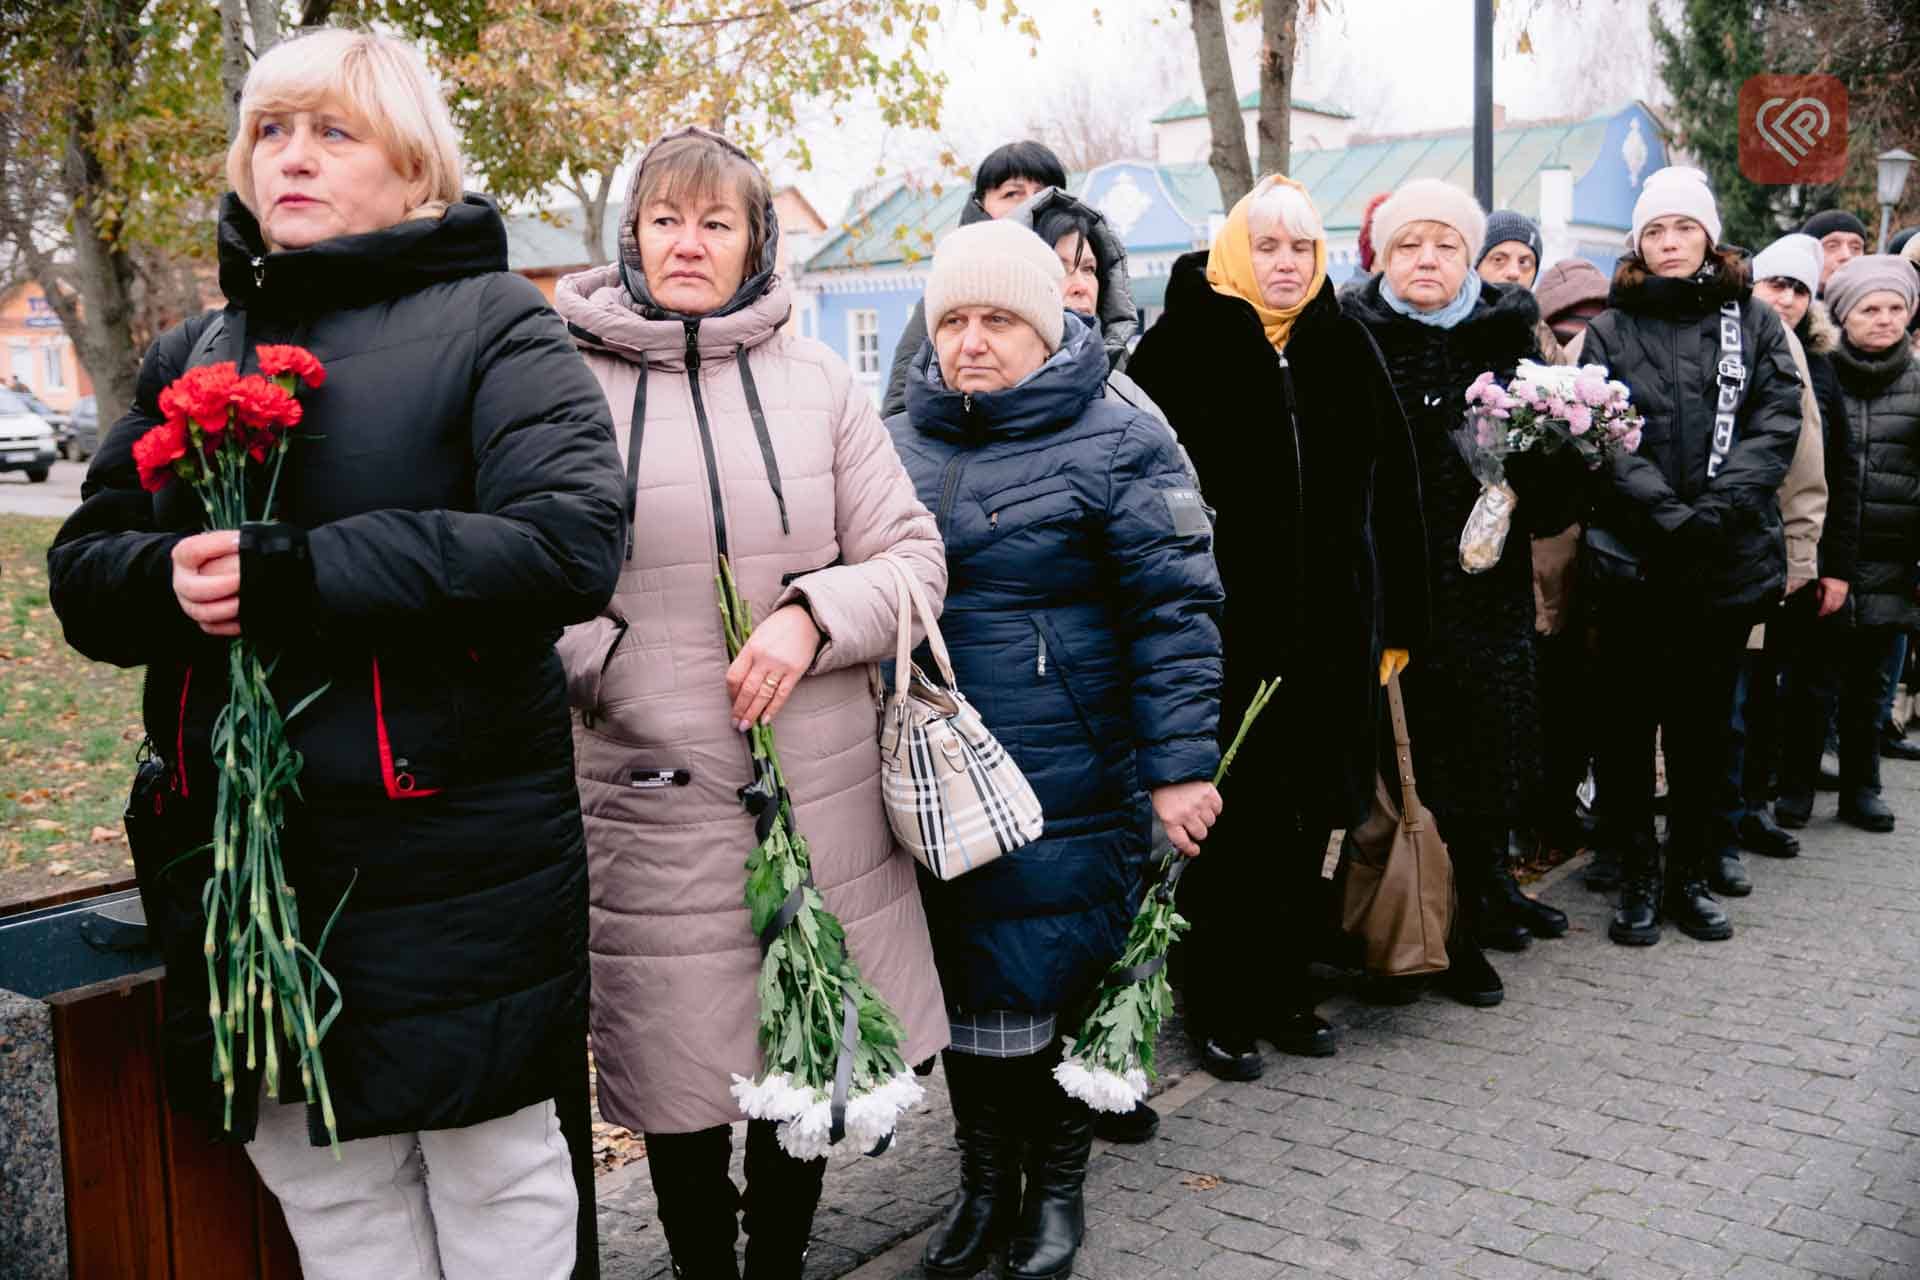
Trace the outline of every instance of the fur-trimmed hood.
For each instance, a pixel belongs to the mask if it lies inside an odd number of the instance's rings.
[[[1617,265],[1608,296],[1609,307],[1632,312],[1651,312],[1671,315],[1704,314],[1717,310],[1726,301],[1745,301],[1751,292],[1750,272],[1743,252],[1724,245],[1711,250],[1701,270],[1689,278],[1658,277],[1636,253],[1622,258]]]
[[[1795,330],[1795,335],[1801,342],[1806,352],[1811,355],[1825,355],[1831,353],[1839,345],[1841,334],[1825,303],[1817,298],[1810,301],[1808,310]]]

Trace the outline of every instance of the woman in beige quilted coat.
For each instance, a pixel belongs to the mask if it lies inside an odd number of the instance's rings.
[[[767,180],[742,152],[717,135],[689,128],[650,148],[630,184],[618,263],[563,278],[555,301],[607,396],[627,471],[633,540],[607,616],[569,629],[561,644],[576,715],[576,767],[590,855],[593,1044],[603,1114],[645,1134],[661,1220],[679,1275],[734,1277],[738,1198],[728,1173],[730,1123],[742,1118],[729,1083],[759,1074],[757,978],[761,957],[742,894],[754,827],[735,794],[753,778],[743,723],[776,718],[782,763],[824,901],[845,925],[853,958],[907,1027],[906,1061],[924,1061],[945,1045],[949,1030],[911,860],[893,841],[881,802],[875,711],[865,665],[893,652],[896,590],[882,553],[907,567],[937,603],[947,581],[941,541],[867,395],[833,352],[788,330],[790,291],[772,272],[777,231]],[[746,1155],[746,1274],[753,1280],[798,1278],[826,1160],[800,1162],[778,1148],[770,1122],[750,1123]],[[746,651],[728,663],[714,576],[725,554],[759,624]]]

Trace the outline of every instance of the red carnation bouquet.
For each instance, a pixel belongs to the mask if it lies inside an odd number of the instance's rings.
[[[202,897],[208,915],[203,949],[208,972],[214,1051],[212,1075],[224,1085],[226,1128],[231,1129],[239,1043],[244,1040],[246,1071],[262,1071],[270,1096],[278,1096],[283,1044],[297,1059],[307,1098],[318,1104],[337,1154],[337,1129],[319,1046],[340,1007],[338,986],[319,961],[332,918],[311,949],[303,940],[295,894],[283,872],[280,849],[286,794],[296,793],[301,757],[287,742],[285,724],[325,690],[316,690],[283,716],[267,686],[273,667],[243,635],[229,645],[228,705],[215,724],[212,744],[219,775],[212,846],[214,867]],[[238,529],[246,521],[269,519],[286,454],[304,411],[295,389],[321,387],[327,375],[321,362],[301,346],[257,346],[259,373],[241,376],[233,361],[191,368],[161,392],[158,403],[165,420],[136,441],[132,450],[143,488],[156,493],[177,478],[189,484],[203,505],[209,530]],[[323,988],[330,997],[321,1013]]]

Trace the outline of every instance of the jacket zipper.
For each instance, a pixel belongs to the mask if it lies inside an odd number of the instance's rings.
[[[415,778],[408,770],[409,761],[395,758],[384,712],[383,688],[378,657],[372,658],[372,689],[375,715],[377,748],[383,784],[389,799],[398,800],[425,798],[439,794],[441,788],[420,788]]]
[[[1038,676],[1045,677],[1047,669],[1047,653],[1045,636],[1036,619],[1035,627],[1037,646],[1037,655],[1036,672]]]
[[[263,289],[265,273],[266,261],[264,257],[255,255],[249,260],[256,289]]]
[[[698,320],[685,322],[687,374],[701,440],[709,487],[715,538],[718,554],[724,558],[731,557],[722,503],[722,494],[717,465],[717,457],[699,383],[700,357],[698,345]]]

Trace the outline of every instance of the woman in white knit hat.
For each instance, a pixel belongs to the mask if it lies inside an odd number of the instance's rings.
[[[1562,466],[1516,458],[1508,473],[1519,495],[1516,528],[1499,563],[1486,573],[1468,574],[1459,566],[1459,534],[1482,488],[1453,442],[1469,384],[1484,370],[1508,376],[1522,358],[1537,358],[1538,305],[1527,287],[1484,281],[1472,265],[1485,236],[1486,215],[1469,194],[1443,181],[1424,179],[1407,183],[1375,211],[1374,230],[1382,271],[1342,300],[1347,312],[1366,325],[1383,354],[1413,432],[1426,517],[1429,573],[1433,583],[1431,633],[1404,679],[1405,701],[1418,757],[1422,799],[1431,807],[1454,860],[1461,908],[1441,989],[1470,1005],[1491,1006],[1503,999],[1502,984],[1480,947],[1520,950],[1534,937],[1558,937],[1568,929],[1564,914],[1529,899],[1514,885],[1508,863],[1509,832],[1525,823],[1540,767],[1530,533],[1556,534],[1573,522],[1570,498],[1578,477]]]
[[[1211,528],[1166,424],[1102,392],[1110,365],[1098,331],[1062,308],[1060,258],[1031,230],[1004,219],[956,229],[938,246],[924,300],[930,335],[906,380],[908,410],[888,421],[903,462],[945,537],[950,575],[941,625],[960,685],[1035,788],[1047,820],[1040,840],[948,882],[921,878],[953,1043],[944,1058],[961,1154],[961,1193],[929,1238],[924,1265],[934,1275],[973,1275],[1004,1244],[1007,1276],[1027,1280],[1068,1274],[1084,1228],[1082,1189],[1092,1137],[1090,1114],[1050,1074],[1126,939],[1156,816],[1181,852],[1195,854],[1222,806],[1210,780],[1218,763],[1222,588],[1210,551]]]
[[[1606,310],[1588,328],[1581,358],[1610,368],[1646,419],[1639,452],[1620,455],[1598,479],[1588,548],[1603,670],[1610,676],[1597,770],[1604,820],[1623,857],[1623,885],[1609,936],[1625,946],[1655,943],[1665,918],[1696,940],[1728,939],[1733,925],[1713,894],[1743,889],[1728,810],[1719,803],[1731,753],[1730,709],[1748,633],[1786,591],[1787,563],[1779,496],[1804,425],[1800,383],[1780,319],[1752,293],[1740,252],[1717,247],[1721,220],[1702,173],[1671,167],[1650,174],[1634,208],[1627,254],[1617,266]],[[1653,825],[1655,731],[1659,731],[1668,782],[1669,815],[1664,872]]]
[[[1920,558],[1920,363],[1905,336],[1920,285],[1911,262],[1892,255],[1867,255],[1849,260],[1829,276],[1824,297],[1843,333],[1832,357],[1842,396],[1844,425],[1859,466],[1859,545],[1851,598],[1853,627],[1822,629],[1823,648],[1808,691],[1815,707],[1803,708],[1783,771],[1782,822],[1803,823],[1809,814],[1824,724],[1836,698],[1839,712],[1842,820],[1872,832],[1892,831],[1895,817],[1880,796],[1880,719],[1888,688],[1890,657],[1904,632],[1920,625],[1915,564]]]

